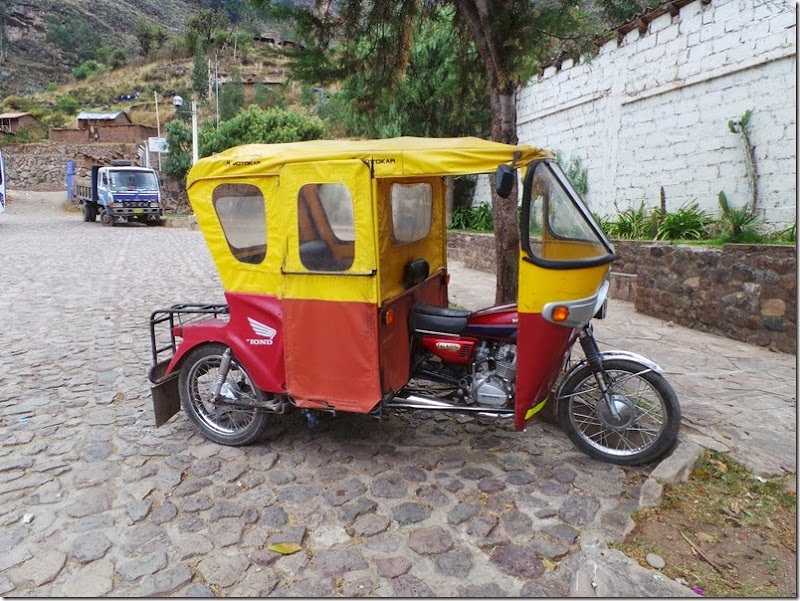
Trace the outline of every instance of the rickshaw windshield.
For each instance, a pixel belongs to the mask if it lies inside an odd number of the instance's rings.
[[[586,267],[610,263],[614,258],[614,248],[557,164],[549,160],[536,161],[529,167],[524,184],[521,223],[521,243],[526,255],[525,259],[543,267],[566,269]]]

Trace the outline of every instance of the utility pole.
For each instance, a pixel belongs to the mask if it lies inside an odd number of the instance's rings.
[[[219,86],[218,63],[218,50],[215,49],[215,89],[216,111],[216,125],[219,129]]]
[[[157,125],[157,135],[159,139],[161,137],[160,130],[160,123],[158,101],[158,96],[157,91],[154,90],[155,109],[156,113]],[[158,152],[158,162],[159,174],[161,171],[161,154],[162,153]],[[149,154],[148,156],[148,164],[149,162]]]
[[[196,163],[199,157],[198,144],[197,119],[197,102],[193,98],[192,103],[192,164]]]
[[[211,74],[212,72],[211,67],[211,63],[210,56],[207,60],[208,84],[208,91],[207,98],[211,98],[212,91]]]

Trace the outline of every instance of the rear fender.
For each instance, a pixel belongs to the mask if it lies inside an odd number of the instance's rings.
[[[217,342],[230,347],[237,359],[247,371],[256,386],[264,392],[279,394],[286,393],[286,379],[284,357],[283,323],[280,300],[270,296],[225,292],[230,310],[230,321],[211,319],[183,326],[180,334],[183,339],[169,365],[166,374],[177,371],[187,353],[201,344]]]

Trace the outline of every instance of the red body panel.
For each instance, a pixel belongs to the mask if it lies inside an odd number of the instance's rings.
[[[414,303],[423,302],[439,306],[447,306],[447,285],[444,273],[441,269],[419,285],[384,303],[379,316],[379,332],[381,387],[384,394],[396,392],[406,385],[409,379],[410,337],[408,322],[410,310]],[[386,315],[390,311],[395,315],[391,323],[387,323]]]
[[[286,337],[286,374],[288,391],[299,407],[329,409],[366,414],[382,399],[378,352],[378,310],[374,303],[328,301],[304,299],[283,299],[284,320]]]
[[[477,340],[465,338],[440,337],[432,336],[423,336],[422,343],[426,349],[446,362],[456,364],[469,364],[472,359],[474,350]]]
[[[520,313],[519,318],[519,330],[517,344],[517,369],[515,411],[515,428],[522,431],[529,420],[525,419],[527,412],[545,399],[556,379],[569,351],[577,336],[577,330],[556,325],[544,320],[540,314],[532,314]]]
[[[178,366],[185,355],[198,345],[209,342],[219,342],[230,347],[236,357],[250,375],[255,385],[264,391],[281,394],[286,392],[286,381],[284,361],[284,343],[281,300],[273,296],[225,292],[230,311],[230,321],[210,319],[182,326],[183,339],[169,365],[166,374],[170,373]]]

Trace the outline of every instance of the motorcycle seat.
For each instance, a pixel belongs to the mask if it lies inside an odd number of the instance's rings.
[[[461,334],[465,329],[471,312],[432,305],[425,303],[417,303],[412,306],[409,316],[409,323],[413,332],[436,332],[454,334]]]

